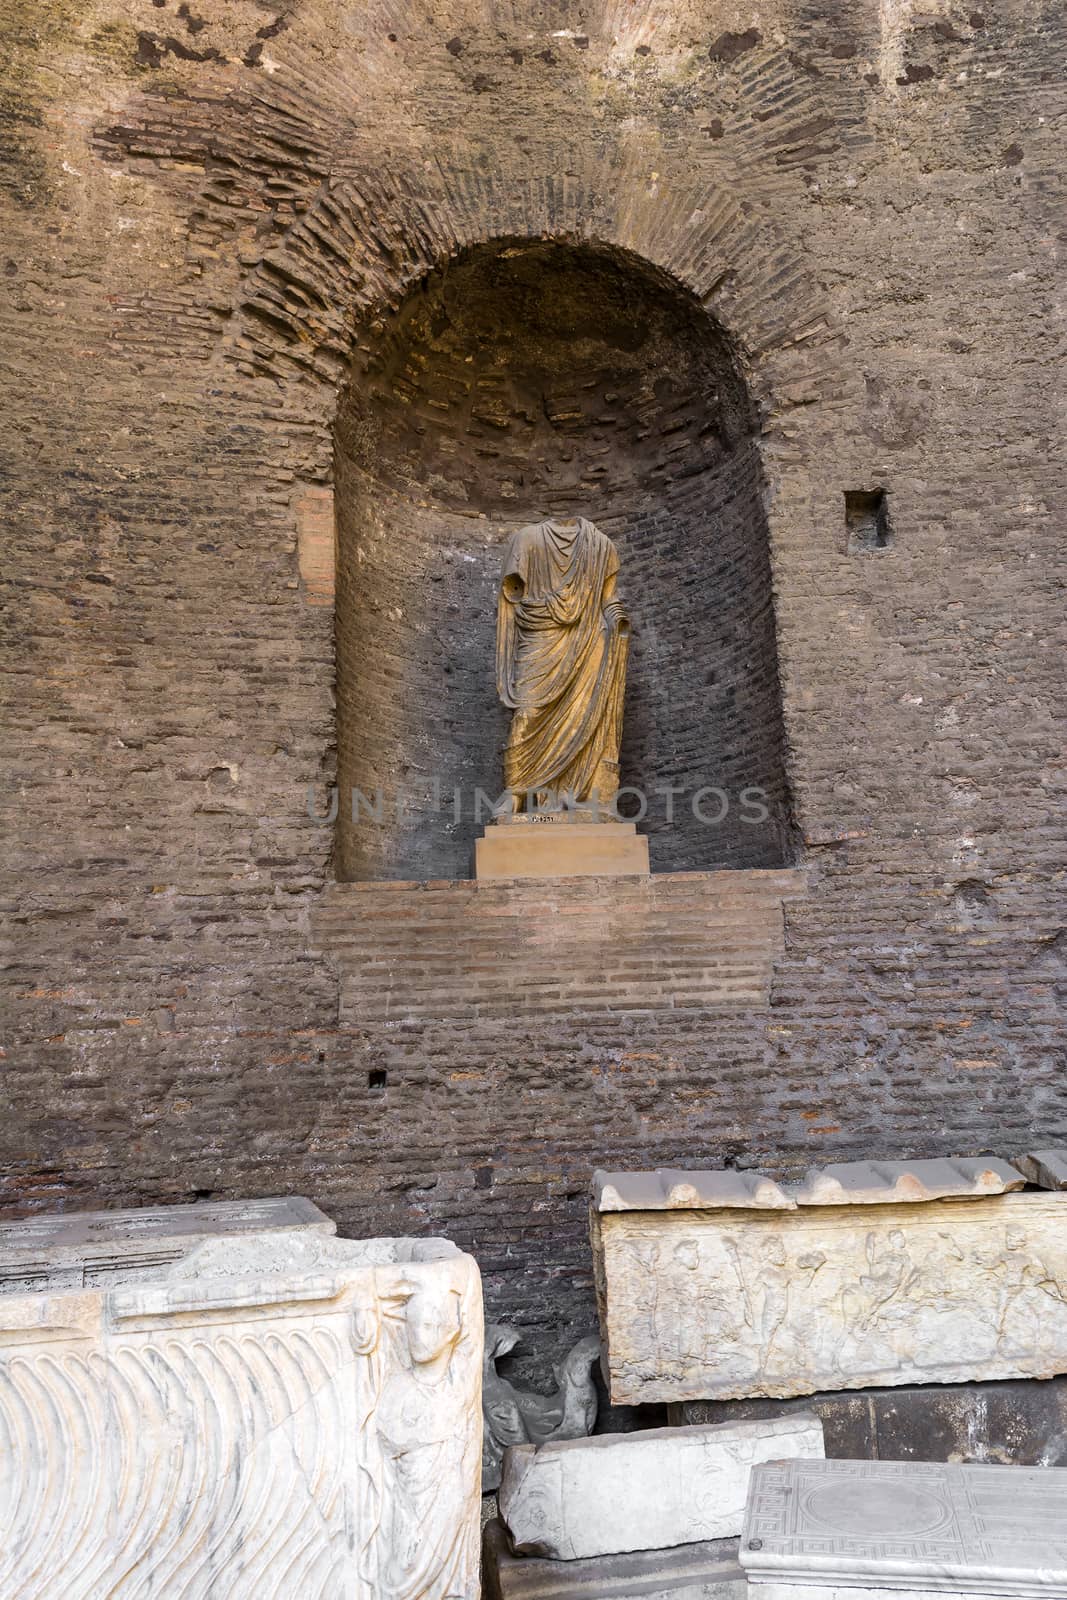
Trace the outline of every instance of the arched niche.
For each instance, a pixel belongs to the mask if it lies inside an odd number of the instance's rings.
[[[587,515],[617,542],[621,558],[620,589],[634,623],[622,752],[622,781],[646,794],[653,871],[776,866],[788,859],[790,828],[767,531],[756,415],[728,340],[697,300],[666,274],[625,252],[585,243],[507,240],[478,245],[423,278],[394,313],[359,329],[334,429],[337,528],[338,877],[357,880],[466,877],[476,835],[475,792],[499,793],[506,714],[496,701],[494,673],[495,604],[501,548],[514,527],[549,516]],[[766,820],[740,797],[753,788],[765,791]],[[361,795],[355,821],[349,799]]]

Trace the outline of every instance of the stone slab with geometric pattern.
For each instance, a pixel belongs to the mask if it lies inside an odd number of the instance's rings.
[[[1043,1600],[1067,1594],[1067,1470],[1015,1466],[797,1460],[759,1465],[752,1471],[739,1557],[758,1600],[792,1595],[811,1600],[824,1593],[922,1594],[995,1595]]]

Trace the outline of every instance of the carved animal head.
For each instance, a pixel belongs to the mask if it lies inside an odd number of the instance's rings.
[[[592,1335],[578,1342],[555,1369],[557,1380],[561,1383],[586,1385],[590,1382],[590,1369],[599,1359],[601,1346],[599,1335]]]
[[[487,1371],[494,1370],[497,1359],[515,1349],[521,1342],[520,1335],[514,1330],[500,1324],[489,1323],[485,1324],[485,1367]]]

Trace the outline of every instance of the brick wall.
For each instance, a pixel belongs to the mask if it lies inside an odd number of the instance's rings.
[[[552,1345],[585,1330],[592,1316],[583,1198],[592,1165],[758,1160],[772,1166],[853,1155],[1001,1151],[1063,1139],[1062,628],[1053,305],[1063,12],[1051,4],[823,7],[788,0],[727,14],[716,0],[560,6],[307,1],[285,14],[242,0],[224,7],[15,0],[4,102],[2,361],[5,628],[3,1201],[9,1210],[304,1191],[353,1231],[445,1231],[478,1251],[490,1301]],[[784,941],[764,1004],[388,1018],[358,1014],[313,928],[334,897],[333,831],[305,811],[336,777],[333,618],[300,577],[298,506],[333,480],[334,425],[356,338],[379,338],[432,271],[493,239],[592,244],[666,273],[724,331],[756,411],[788,772],[808,888],[784,904]],[[647,618],[662,601],[663,542],[675,536],[648,505],[627,527]],[[848,554],[843,495],[885,488],[893,542]],[[676,637],[699,656],[701,606],[719,580],[698,540]],[[700,764],[679,717],[669,759]],[[725,481],[707,525],[727,517]]]
[[[331,885],[312,915],[313,946],[324,954],[339,976],[341,1025],[449,1020],[458,1022],[642,1011],[767,1007],[774,968],[784,952],[783,898],[803,893],[803,872],[752,871],[523,882],[450,882]]]

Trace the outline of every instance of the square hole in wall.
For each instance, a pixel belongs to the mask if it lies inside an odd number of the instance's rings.
[[[371,1069],[368,1073],[368,1088],[372,1090],[383,1090],[387,1087],[388,1081],[388,1074],[386,1069]]]
[[[885,548],[890,545],[892,538],[886,491],[879,488],[868,490],[850,490],[844,492],[847,553],[854,554]]]

